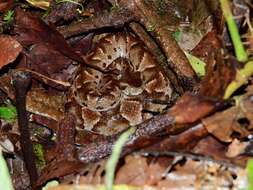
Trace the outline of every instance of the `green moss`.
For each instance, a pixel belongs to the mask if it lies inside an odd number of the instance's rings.
[[[39,168],[43,168],[46,164],[46,162],[44,158],[44,150],[42,145],[37,143],[33,145],[34,152],[36,160],[37,167]]]
[[[16,109],[13,105],[10,104],[10,105],[1,106],[0,109],[0,118],[8,122],[12,122],[17,118],[17,114]]]

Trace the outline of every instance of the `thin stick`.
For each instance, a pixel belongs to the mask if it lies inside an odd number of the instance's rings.
[[[15,89],[16,93],[16,103],[18,118],[18,122],[20,134],[20,142],[23,155],[26,167],[29,174],[31,184],[32,184],[33,188],[38,177],[33,149],[33,146],[30,137],[30,133],[28,127],[28,120],[26,108],[26,93],[31,81],[31,77],[30,73],[19,71],[13,74],[13,85]]]

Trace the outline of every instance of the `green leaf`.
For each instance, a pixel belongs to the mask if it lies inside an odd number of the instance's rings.
[[[205,74],[205,65],[207,64],[198,58],[186,52],[185,53],[192,67],[199,77],[203,77]]]
[[[247,164],[246,168],[248,176],[248,190],[252,190],[253,188],[253,159],[250,159]]]
[[[3,18],[3,21],[5,21],[5,23],[9,23],[13,20],[14,16],[14,11],[12,10],[8,10],[10,11],[7,11]]]
[[[106,168],[105,185],[107,190],[112,190],[114,178],[114,175],[116,167],[117,164],[123,147],[126,142],[131,134],[133,134],[136,128],[135,127],[131,127],[131,128],[127,130],[127,131],[122,134],[116,142],[112,151],[112,153],[106,164]]]
[[[59,185],[59,182],[55,180],[54,180],[47,182],[45,186],[41,188],[43,189],[41,190],[46,190],[51,187],[54,187]]]
[[[8,122],[12,122],[16,119],[17,115],[16,108],[12,105],[6,105],[8,106],[4,106],[0,107],[0,118],[3,119]]]
[[[135,187],[128,185],[120,184],[116,184],[118,185],[113,185],[113,190],[139,190],[142,188]],[[99,190],[106,190],[106,187],[104,186],[100,186],[96,189]]]
[[[14,190],[13,185],[12,187],[12,182],[10,177],[7,165],[4,158],[2,154],[2,151],[0,147],[0,189],[3,190]]]

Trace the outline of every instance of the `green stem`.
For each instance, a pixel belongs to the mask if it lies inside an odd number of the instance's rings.
[[[134,133],[136,129],[135,127],[132,127],[120,135],[119,139],[116,142],[113,148],[112,153],[112,154],[108,160],[106,164],[106,171],[105,182],[106,190],[112,190],[113,188],[114,177],[117,164],[120,157],[121,152],[124,145],[127,141],[130,135]]]
[[[11,179],[7,165],[5,160],[2,154],[2,150],[0,146],[0,189],[9,190],[14,190]]]
[[[238,61],[244,62],[248,60],[248,56],[245,50],[241,41],[239,32],[231,11],[229,4],[229,0],[220,0],[221,8],[222,10],[227,23],[228,28],[232,41],[235,51],[236,56]]]
[[[230,83],[227,88],[224,97],[224,99],[228,99],[234,92],[244,84],[247,83],[248,79],[252,74],[253,76],[253,61],[250,61],[245,64],[244,68],[243,68],[238,71],[237,71],[235,80]]]

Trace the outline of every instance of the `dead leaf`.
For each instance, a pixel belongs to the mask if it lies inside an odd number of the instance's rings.
[[[83,59],[69,46],[63,36],[57,31],[53,25],[48,25],[39,18],[23,11],[20,9],[16,9],[15,12],[15,23],[14,32],[16,33],[16,37],[17,39],[22,45],[27,47],[27,46],[40,43],[47,45],[53,48],[58,51],[65,56],[71,59],[81,63],[84,63]]]
[[[229,157],[235,157],[245,152],[245,148],[249,145],[249,142],[241,142],[237,139],[234,139],[230,145],[228,147],[228,151],[227,149],[226,156]]]
[[[56,121],[60,121],[64,116],[64,111],[65,111],[64,107],[64,103],[66,100],[65,96],[61,94],[47,94],[49,93],[39,89],[33,89],[28,92],[27,97],[26,106],[28,111],[42,116],[48,117],[55,120]]]
[[[55,149],[55,156],[53,160],[42,170],[42,172],[37,181],[37,185],[39,186],[46,182],[46,181],[50,179],[59,177],[64,176],[68,174],[74,173],[80,170],[85,165],[79,161],[76,157],[74,144],[75,126],[75,117],[70,114],[66,116],[60,121],[58,135],[57,145]]]
[[[209,114],[217,109],[221,103],[218,99],[216,99],[204,96],[199,95],[195,95],[186,92],[176,103],[169,111],[168,114],[175,117],[175,122],[179,124],[190,123],[192,123]]]
[[[13,37],[5,35],[0,35],[0,53],[1,51],[0,58],[0,69],[4,66],[14,61],[22,50],[22,47]]]
[[[249,158],[248,156],[239,156],[231,158],[226,156],[227,148],[227,143],[223,143],[215,138],[215,137],[209,135],[209,136],[199,141],[199,143],[194,147],[192,151],[194,154],[203,155],[207,158],[211,158],[214,160],[219,161],[222,163],[227,164],[232,163],[238,165],[242,167],[245,167],[246,163]]]
[[[253,123],[251,122],[253,118],[253,103],[252,99],[253,93],[253,88],[251,87],[252,88],[248,88],[248,92],[240,97],[238,101],[237,105],[230,108],[221,112],[218,112],[213,115],[202,120],[202,122],[205,126],[209,133],[211,133],[220,140],[224,142],[231,142],[232,140],[232,134],[235,132],[239,134],[238,138],[243,138],[251,134],[251,130],[253,129]]]
[[[5,2],[0,2],[0,12],[5,12],[13,7],[14,3],[14,0],[8,0]]]
[[[141,186],[139,185],[147,184],[148,180],[147,169],[148,171],[148,165],[145,157],[135,156],[129,156],[125,158],[125,162],[126,162],[124,166],[120,168],[118,172],[117,173],[116,179],[116,183],[121,184],[127,184],[136,185]]]

